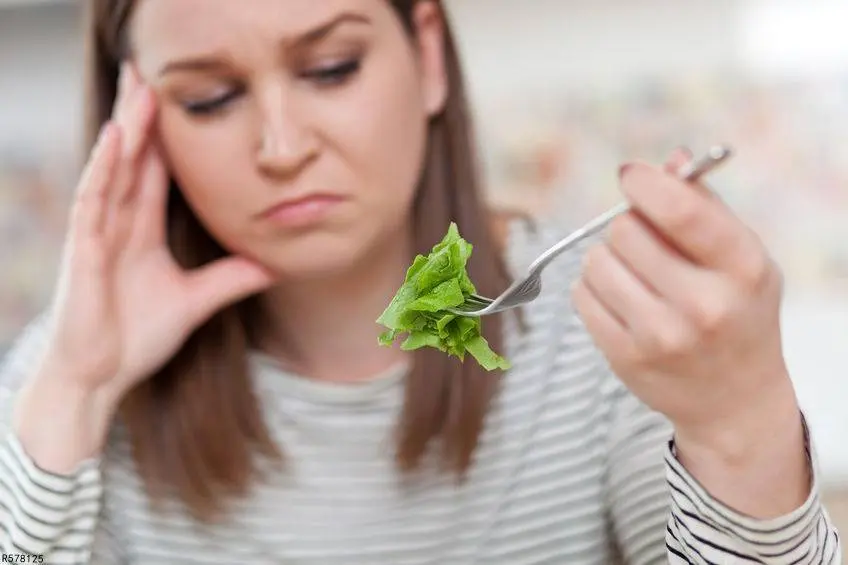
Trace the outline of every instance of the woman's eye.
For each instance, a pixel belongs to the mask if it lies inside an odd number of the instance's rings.
[[[313,69],[302,73],[306,78],[312,80],[320,85],[333,85],[342,83],[359,71],[361,64],[360,59],[354,59],[336,65]]]
[[[221,95],[211,98],[184,102],[183,106],[189,114],[200,116],[210,115],[224,108],[229,103],[241,94],[241,90],[231,90]]]

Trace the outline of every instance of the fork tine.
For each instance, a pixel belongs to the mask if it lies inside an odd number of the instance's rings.
[[[473,304],[464,303],[449,309],[451,311],[455,313],[469,313],[476,312],[484,308],[486,306]]]

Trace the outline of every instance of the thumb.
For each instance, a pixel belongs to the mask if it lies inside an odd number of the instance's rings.
[[[241,257],[231,257],[216,261],[191,273],[188,283],[192,316],[199,322],[204,320],[220,309],[270,287],[274,281],[273,274],[254,261]]]
[[[677,177],[682,174],[682,169],[693,161],[694,157],[690,150],[685,147],[677,147],[669,156],[664,165],[664,170],[668,173]],[[712,191],[700,180],[690,184],[700,193],[710,198],[717,198],[717,195]]]
[[[679,147],[672,152],[665,164],[665,171],[676,176],[683,167],[692,161],[693,157],[692,153],[686,147]]]

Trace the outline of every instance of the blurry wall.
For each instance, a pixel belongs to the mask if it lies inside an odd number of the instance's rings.
[[[447,4],[459,27],[458,39],[465,57],[473,94],[481,112],[498,109],[498,103],[532,92],[533,98],[558,97],[568,91],[601,88],[643,80],[648,77],[683,76],[724,68],[737,58],[737,48],[732,39],[736,8],[743,0],[641,0],[637,2],[622,0],[533,0],[526,2],[511,0],[448,0]]]
[[[59,158],[75,148],[82,98],[80,87],[82,68],[82,50],[78,35],[80,19],[75,2],[67,1],[50,2],[33,0],[22,1],[20,6],[4,6],[10,0],[0,0],[0,127],[0,149],[4,156],[20,154],[22,158]]]
[[[787,286],[784,319],[786,353],[799,395],[813,426],[826,483],[848,483],[848,380],[848,182],[845,137],[848,126],[848,38],[839,24],[848,17],[848,3],[825,0],[540,0],[517,2],[510,0],[449,0],[466,61],[493,201],[505,207],[557,215],[563,221],[576,226],[618,199],[614,176],[619,160],[636,157],[660,159],[677,144],[689,144],[696,152],[715,142],[732,142],[739,155],[725,170],[713,175],[713,185],[764,237],[786,270]]]
[[[458,37],[467,68],[491,199],[500,206],[557,215],[561,222],[575,225],[617,200],[614,176],[618,160],[634,157],[659,159],[676,144],[688,144],[701,151],[711,142],[731,141],[740,155],[713,182],[744,217],[762,230],[787,272],[785,320],[787,354],[801,399],[814,427],[825,483],[848,482],[848,444],[841,439],[848,425],[848,282],[841,262],[848,236],[841,226],[848,215],[848,152],[843,148],[848,115],[848,36],[828,23],[844,21],[845,2],[821,0],[445,0],[457,23]],[[0,0],[0,350],[41,304],[51,285],[64,208],[77,172],[81,61],[75,1]]]
[[[59,248],[57,244],[63,233],[66,206],[78,169],[78,141],[82,99],[81,89],[82,51],[78,40],[79,16],[75,2],[50,2],[33,0],[17,3],[0,0],[0,352],[5,348],[19,329],[41,305],[52,288]]]

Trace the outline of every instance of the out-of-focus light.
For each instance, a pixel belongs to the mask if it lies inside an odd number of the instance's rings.
[[[740,39],[743,64],[753,72],[769,74],[808,75],[831,74],[848,70],[848,0],[754,0],[741,4]]]

